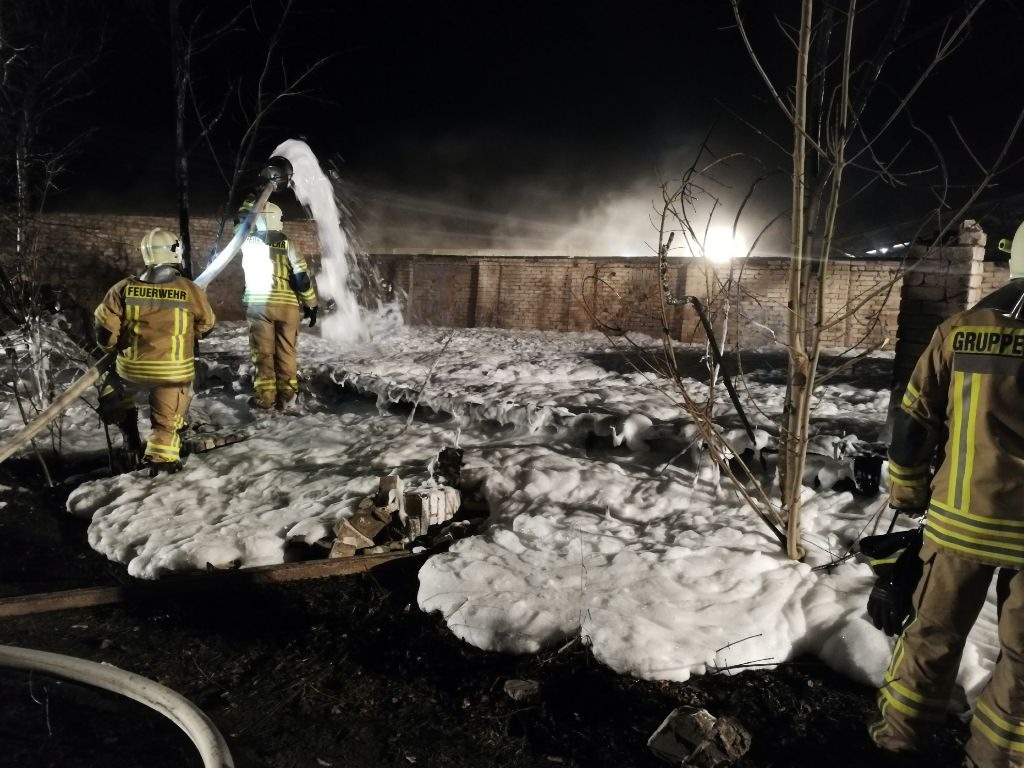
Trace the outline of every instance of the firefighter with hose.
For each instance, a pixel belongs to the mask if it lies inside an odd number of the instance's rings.
[[[140,277],[120,282],[109,291],[95,315],[97,340],[106,354],[31,422],[0,448],[0,461],[6,460],[68,408],[87,388],[99,382],[101,398],[100,406],[106,423],[118,424],[124,433],[126,445],[136,461],[141,453],[154,472],[180,469],[180,444],[174,424],[182,424],[191,398],[189,385],[194,377],[191,354],[196,338],[210,331],[215,318],[202,291],[229,264],[250,231],[254,218],[274,191],[280,192],[290,187],[293,171],[290,161],[281,156],[271,156],[259,174],[262,186],[249,203],[248,213],[229,242],[193,282],[184,278],[181,248],[176,234],[158,228],[143,237],[142,254],[147,269]],[[149,390],[155,427],[144,449],[137,428],[137,410],[129,389]],[[307,307],[307,316],[315,323],[316,311]]]
[[[105,374],[100,385],[100,411],[105,423],[118,425],[124,434],[126,445],[131,453],[140,454],[152,477],[159,472],[176,472],[181,466],[179,430],[183,427],[192,396],[191,387],[195,375],[193,353],[196,340],[208,334],[214,326],[215,317],[204,291],[183,275],[181,246],[178,236],[164,229],[154,228],[141,239],[141,252],[145,268],[139,276],[123,279],[110,288],[94,313],[97,342],[105,352],[116,351],[114,368]],[[138,413],[134,395],[141,391],[147,392],[150,409],[151,430],[143,450],[137,427]]]
[[[251,357],[254,367],[254,393],[249,405],[257,411],[279,410],[288,414],[298,410],[297,345],[299,324],[304,317],[312,328],[316,323],[319,309],[317,295],[308,266],[296,247],[282,231],[282,212],[279,206],[268,202],[256,218],[254,230],[242,245],[242,264],[245,282],[243,301],[246,307]],[[251,212],[252,198],[244,202],[239,212],[241,219]]]

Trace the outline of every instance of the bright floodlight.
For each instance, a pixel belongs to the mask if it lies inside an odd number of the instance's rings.
[[[747,254],[747,245],[740,235],[734,236],[730,228],[719,227],[708,230],[704,251],[705,255],[710,261],[718,263],[727,262],[732,259],[742,257]]]

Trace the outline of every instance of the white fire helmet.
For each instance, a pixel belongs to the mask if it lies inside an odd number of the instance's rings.
[[[271,231],[281,231],[282,225],[282,211],[280,207],[273,203],[267,202],[263,208],[255,223],[255,229],[260,232]]]
[[[1010,279],[1024,277],[1024,222],[1022,222],[1016,231],[1009,249],[1010,255],[1009,265]]]
[[[175,264],[180,266],[182,262],[181,245],[177,235],[169,231],[159,228],[154,228],[143,237],[141,243],[141,251],[144,263],[148,266],[153,266],[163,264]]]

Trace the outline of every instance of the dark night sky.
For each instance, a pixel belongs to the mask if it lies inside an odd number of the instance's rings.
[[[284,33],[283,58],[295,73],[320,55],[334,56],[313,81],[313,98],[288,102],[259,137],[258,154],[264,158],[283,139],[305,137],[322,162],[335,161],[349,187],[350,203],[366,240],[420,246],[489,247],[493,233],[513,233],[529,246],[559,236],[582,217],[612,215],[621,201],[631,200],[639,218],[658,191],[658,180],[690,161],[695,143],[715,124],[713,143],[718,152],[751,151],[770,166],[784,167],[785,157],[758,138],[733,115],[785,132],[732,27],[727,0],[604,2],[330,2],[299,0]],[[96,128],[56,205],[65,209],[174,213],[173,108],[165,4],[123,0],[116,8],[105,60],[93,75],[95,94],[77,106],[72,123]],[[950,147],[947,114],[953,114],[982,160],[990,159],[1021,105],[1019,83],[1024,71],[1021,48],[1005,30],[1020,29],[1024,16],[1012,0],[988,0],[964,49],[938,70],[915,116]],[[206,94],[222,93],[232,73],[252,68],[263,57],[258,33],[240,33],[196,61],[196,86]],[[789,9],[798,4],[760,1],[752,30],[780,74],[790,71],[789,52],[766,7]],[[196,211],[213,213],[226,194],[204,149],[191,156]],[[939,6],[956,6],[954,0],[917,0],[913,28],[924,31]],[[879,189],[850,207],[857,217],[872,221],[868,204],[886,198]],[[970,181],[979,175],[959,148],[948,159]],[[902,189],[885,207],[889,218],[918,197]],[[278,3],[256,0],[265,35]],[[889,75],[894,83],[915,73],[903,64]],[[233,126],[220,135],[226,156]]]

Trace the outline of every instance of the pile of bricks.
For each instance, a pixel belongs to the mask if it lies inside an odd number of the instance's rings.
[[[381,477],[377,493],[362,499],[355,514],[338,522],[334,527],[335,540],[329,553],[331,558],[377,553],[404,549],[407,544],[452,519],[461,507],[461,495],[458,489],[444,485],[407,491],[400,476],[392,474]]]

